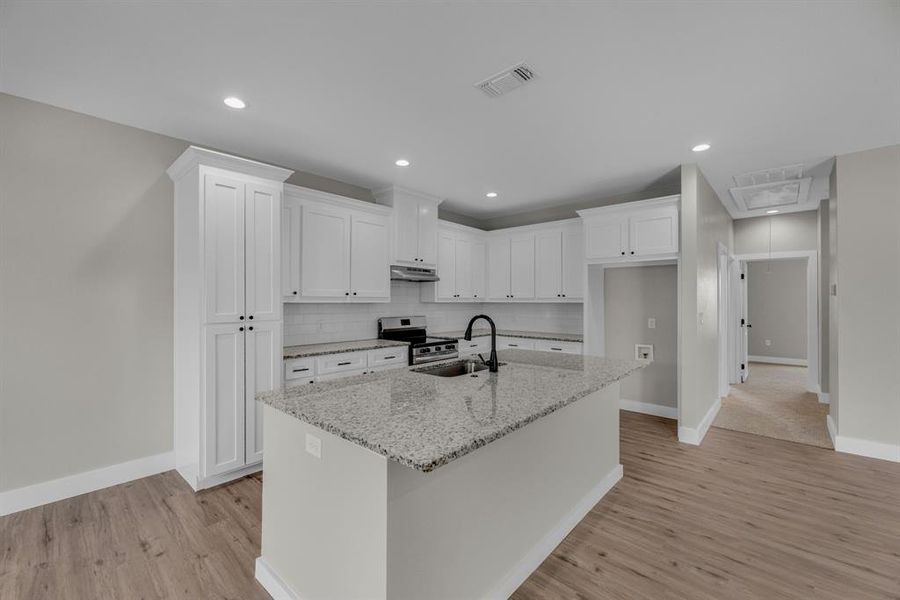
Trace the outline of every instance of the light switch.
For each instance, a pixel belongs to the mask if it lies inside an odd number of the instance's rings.
[[[307,433],[305,437],[305,446],[306,452],[315,457],[319,459],[321,458],[321,449],[322,451],[321,439],[311,434]]]
[[[656,319],[651,317],[652,318],[648,318],[648,322],[647,325],[649,329],[655,329],[656,325]]]

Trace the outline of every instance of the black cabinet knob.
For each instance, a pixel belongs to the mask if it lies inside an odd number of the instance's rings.
[[[636,253],[633,251],[631,251],[630,254],[633,255]]]
[[[249,326],[248,329],[250,331],[252,331],[253,330],[253,326]]]
[[[297,295],[298,293],[297,291],[293,291],[293,295]]]
[[[244,331],[244,327],[242,325],[240,328],[239,326],[239,331],[243,332]]]
[[[253,318],[253,315],[249,315],[251,316],[247,317],[251,320],[253,320],[254,316]]]
[[[239,318],[239,320],[244,320],[245,317],[242,314]]]
[[[349,292],[345,292],[345,296],[349,296]]]
[[[623,255],[627,254],[623,251],[621,253],[621,255],[625,256]]]
[[[357,292],[353,292],[353,294],[351,295],[356,296],[357,294]]]

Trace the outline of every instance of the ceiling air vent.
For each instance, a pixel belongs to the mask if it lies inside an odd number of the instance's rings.
[[[803,177],[803,165],[799,164],[753,172],[733,177],[737,186],[729,190],[738,207],[744,211],[760,211],[764,209],[804,204],[808,199],[811,177]]]
[[[519,63],[474,85],[490,97],[497,97],[515,89],[523,85],[536,78],[536,74],[532,68],[524,63]]]

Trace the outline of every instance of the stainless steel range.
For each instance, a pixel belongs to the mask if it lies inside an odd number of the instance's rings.
[[[410,344],[409,353],[409,364],[420,364],[458,357],[458,340],[454,338],[428,336],[426,329],[426,316],[410,316],[408,317],[383,317],[378,319],[378,337],[382,339],[405,341]]]

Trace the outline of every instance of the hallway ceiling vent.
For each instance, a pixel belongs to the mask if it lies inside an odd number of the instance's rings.
[[[537,77],[536,73],[531,67],[524,63],[521,63],[504,70],[474,85],[490,97],[497,97],[520,87],[531,81]]]
[[[803,177],[803,164],[798,164],[752,172],[733,177],[737,186],[729,190],[738,207],[745,211],[761,211],[775,207],[785,207],[805,204],[807,200],[812,179],[808,177]]]

